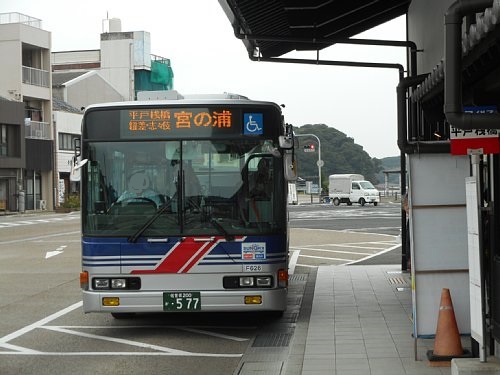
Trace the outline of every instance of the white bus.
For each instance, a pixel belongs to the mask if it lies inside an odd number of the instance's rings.
[[[271,311],[281,315],[286,308],[288,273],[287,181],[294,178],[293,153],[293,138],[291,126],[284,124],[280,107],[274,103],[253,101],[246,99],[205,99],[184,99],[124,102],[88,106],[83,117],[81,144],[76,146],[75,167],[80,170],[82,230],[82,271],[80,276],[84,312],[106,312],[119,319],[143,312]]]

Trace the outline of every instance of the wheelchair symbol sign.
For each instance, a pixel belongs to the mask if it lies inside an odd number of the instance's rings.
[[[247,135],[259,135],[263,134],[263,114],[261,113],[244,113],[244,134]]]

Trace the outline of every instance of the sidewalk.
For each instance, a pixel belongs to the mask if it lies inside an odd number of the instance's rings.
[[[400,272],[401,267],[397,265],[354,265],[350,266],[322,266],[318,268],[311,313],[307,334],[302,368],[301,372],[287,365],[286,374],[373,375],[418,375],[451,374],[450,368],[429,367],[426,358],[426,351],[433,349],[433,340],[413,339],[411,291],[410,274]],[[464,348],[469,345],[466,338],[463,343]]]

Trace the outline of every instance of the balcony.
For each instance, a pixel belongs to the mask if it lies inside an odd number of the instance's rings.
[[[25,138],[50,140],[51,138],[50,124],[46,122],[30,121],[28,118],[25,122]]]
[[[49,71],[42,70],[25,66],[22,66],[22,79],[23,83],[24,83],[36,86],[45,87],[49,87],[50,76],[49,75]]]

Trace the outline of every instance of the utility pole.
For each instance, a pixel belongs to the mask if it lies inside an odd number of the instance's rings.
[[[317,161],[319,181],[318,196],[318,200],[320,204],[321,202],[321,194],[322,188],[321,181],[322,183],[321,176],[321,168],[323,167],[324,163],[321,158],[321,144],[320,140],[316,135],[312,134],[294,134],[294,137],[307,137],[305,136],[313,137],[317,140],[318,144],[318,161]]]

